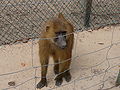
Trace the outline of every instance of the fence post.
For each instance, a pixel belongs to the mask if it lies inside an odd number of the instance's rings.
[[[85,17],[84,26],[86,27],[90,27],[90,17],[92,4],[92,0],[86,0],[86,6]]]
[[[119,75],[118,73],[117,79],[115,85],[116,83],[116,87],[120,85],[120,69],[119,71]]]

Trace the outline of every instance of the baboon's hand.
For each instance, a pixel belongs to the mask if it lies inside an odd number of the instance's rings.
[[[41,89],[42,88],[45,86],[47,87],[47,80],[45,79],[43,80],[42,80],[37,84],[37,88]]]

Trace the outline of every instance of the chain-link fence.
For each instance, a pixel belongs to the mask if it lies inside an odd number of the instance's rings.
[[[68,20],[69,19],[74,25],[76,30],[85,30],[84,25],[85,27],[85,22],[87,17],[86,15],[88,14],[90,14],[90,20],[87,21],[90,22],[89,26],[94,29],[95,28],[97,28],[105,26],[111,24],[115,24],[120,23],[120,0],[0,0],[0,41],[0,45],[5,44],[13,43],[20,40],[25,39],[35,38],[39,37],[40,33],[41,29],[42,31],[41,24],[41,23],[45,22],[48,18],[50,18],[54,16],[60,12],[62,12]],[[91,6],[93,7],[88,7],[89,6],[88,2],[91,1]],[[92,9],[90,11],[89,8],[90,8]],[[87,14],[86,14],[86,10],[87,12]],[[87,9],[88,8],[88,10],[85,9]]]
[[[68,90],[79,90],[77,89],[86,90],[97,90],[92,88],[97,87],[98,90],[106,90],[113,89],[115,86],[111,81],[116,79],[117,74],[115,73],[118,71],[115,71],[114,75],[110,75],[111,73],[113,74],[114,70],[120,65],[119,60],[120,56],[116,53],[114,52],[115,56],[113,57],[109,57],[109,54],[111,54],[112,49],[115,48],[119,49],[120,40],[119,39],[119,35],[118,35],[120,32],[115,30],[115,27],[107,28],[111,30],[104,35],[108,35],[107,38],[102,38],[107,41],[105,42],[100,42],[98,43],[100,44],[99,49],[95,48],[96,44],[95,41],[93,46],[94,47],[90,46],[90,51],[86,51],[84,54],[84,49],[81,55],[79,51],[80,46],[84,48],[87,44],[80,44],[79,46],[79,42],[82,43],[82,39],[86,41],[84,38],[84,33],[79,35],[79,32],[84,30],[100,28],[108,25],[119,24],[120,22],[120,0],[0,0],[0,45],[3,45],[0,47],[1,55],[0,53],[1,57],[4,57],[6,62],[5,65],[2,65],[2,58],[0,59],[1,61],[1,68],[3,68],[7,66],[11,68],[11,67],[14,69],[8,70],[8,74],[6,69],[4,74],[2,71],[0,75],[0,81],[1,79],[0,85],[3,85],[4,81],[8,82],[9,76],[16,79],[16,81],[20,83],[14,85],[13,86],[14,82],[10,82],[13,84],[11,86],[7,87],[2,87],[2,90],[36,90],[37,79],[40,78],[38,74],[39,70],[41,66],[35,64],[36,56],[35,50],[36,42],[34,39],[39,37],[40,33],[42,29],[41,24],[50,18],[57,15],[61,11],[67,19],[72,23],[73,23],[76,31],[74,32],[75,36],[75,42],[73,55],[72,59],[76,64],[80,64],[79,66],[81,65],[81,67],[71,67],[70,69],[73,69],[74,73],[82,72],[84,74],[79,74],[74,78],[71,82],[64,84],[60,87],[57,87],[53,86],[46,90],[60,90],[64,89],[65,86],[69,86],[69,85],[73,86]],[[14,64],[20,65],[18,64],[23,58],[28,60],[29,61],[26,61],[32,63],[26,68],[21,69],[17,68],[15,70]],[[92,60],[92,57],[94,62],[95,60],[94,59],[98,59],[98,62],[95,62],[94,65],[91,65],[87,67],[83,62],[82,64],[79,63],[83,60],[80,61],[77,59],[82,59],[86,61],[88,58],[89,64],[90,64],[94,63],[90,61],[89,60]],[[8,48],[8,46],[1,48],[3,46],[6,44],[12,44],[18,42],[25,42],[30,39],[32,40],[24,45],[23,43],[17,46],[12,46]],[[20,61],[12,61],[10,61],[17,57]],[[23,79],[19,81],[19,74],[23,74],[21,78]],[[49,78],[47,79],[52,78],[53,80],[54,76],[52,75],[47,77]],[[23,88],[18,88],[21,87],[21,86],[27,84],[25,83],[29,83]],[[22,67],[25,67],[25,63],[21,63]],[[31,85],[32,87],[33,88],[28,88],[27,86]],[[53,66],[55,64],[49,64],[49,66]],[[96,69],[96,68],[100,67],[101,69],[100,70]],[[118,40],[114,40],[117,36]],[[108,85],[108,82],[112,83],[112,84]],[[88,39],[88,41],[86,42],[92,41]],[[104,43],[108,44],[104,46]],[[17,48],[19,49],[17,53]],[[103,58],[101,55],[105,56]],[[25,58],[28,56],[30,58]],[[101,56],[99,58],[96,56]],[[28,74],[30,75],[28,78]],[[3,82],[2,80],[1,78],[3,78]],[[94,84],[91,82],[95,82]],[[25,54],[26,56],[22,55]],[[80,51],[82,51],[81,48]],[[89,74],[87,73],[90,72]],[[82,84],[81,86],[79,85]]]

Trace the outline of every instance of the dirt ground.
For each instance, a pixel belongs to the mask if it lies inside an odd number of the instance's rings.
[[[120,90],[120,88],[119,87],[115,87],[115,83],[120,67],[120,38],[120,25],[116,25],[118,26],[112,26],[106,27],[102,29],[92,31],[92,30],[80,32],[76,32],[75,35],[75,42],[73,52],[73,57],[71,67],[72,80],[68,83],[64,81],[61,87],[56,87],[55,84],[54,80],[55,76],[53,72],[53,62],[51,57],[50,62],[48,73],[47,75],[48,81],[48,87],[45,87],[40,90]],[[11,45],[0,46],[0,90],[37,90],[36,87],[35,89],[36,85],[40,80],[40,67],[37,67],[41,64],[39,63],[38,50],[38,43],[37,45],[38,40],[33,40],[35,41],[30,41],[27,43],[22,43]]]

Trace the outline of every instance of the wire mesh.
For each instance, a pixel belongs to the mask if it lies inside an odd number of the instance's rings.
[[[17,41],[27,40],[33,38],[37,38],[38,36],[39,38],[40,32],[42,29],[41,24],[50,18],[56,15],[60,12],[62,12],[68,20],[69,19],[74,25],[76,30],[85,30],[84,24],[86,9],[86,4],[88,0],[46,0],[0,0],[0,41],[0,45],[14,43]],[[107,25],[120,23],[120,1],[118,0],[92,0],[90,20],[90,27],[88,28],[93,28],[91,29],[102,27]]]
[[[76,77],[75,79],[68,83],[64,84],[60,87],[55,87],[55,86],[48,89],[48,90],[52,90],[54,89],[56,90],[62,87],[63,88],[68,85],[71,84],[73,85],[72,90],[78,90],[77,85],[77,83],[83,80],[91,79],[100,75],[102,75],[102,80],[92,85],[86,86],[80,89],[87,90],[94,90],[90,88],[92,88],[96,86],[98,87],[99,85],[99,90],[107,90],[111,89],[115,87],[115,85],[111,85],[111,86],[106,88],[105,85],[107,81],[112,78],[106,78],[107,74],[114,68],[119,66],[120,65],[119,61],[117,64],[112,65],[110,64],[112,60],[120,58],[120,56],[118,56],[110,58],[108,56],[110,52],[114,45],[119,45],[120,41],[114,42],[113,42],[115,30],[115,26],[112,30],[111,34],[110,43],[109,45],[94,51],[91,51],[87,53],[81,54],[77,53],[77,47],[79,35],[78,33],[81,31],[90,29],[94,29],[114,24],[119,24],[120,22],[120,0],[92,0],[92,4],[90,16],[89,27],[85,27],[85,19],[87,0],[35,0],[1,0],[0,3],[0,45],[11,44],[18,42],[25,42],[30,39],[32,39],[29,41],[33,43],[28,44],[29,48],[32,51],[25,52],[28,53],[30,52],[31,61],[31,65],[27,68],[22,69],[7,73],[0,74],[0,77],[3,77],[11,75],[15,75],[21,73],[28,72],[26,71],[32,70],[33,74],[32,76],[20,82],[16,85],[12,87],[5,87],[1,89],[3,90],[16,89],[21,86],[26,84],[28,82],[32,82],[33,88],[29,89],[32,90],[36,90],[36,83],[38,78],[40,78],[37,74],[37,69],[38,69],[42,66],[35,65],[34,62],[34,49],[35,41],[36,39],[41,40],[43,39],[39,38],[42,28],[41,24],[50,18],[57,15],[61,11],[67,19],[72,23],[74,24],[75,28],[76,31],[71,34],[77,34],[75,44],[75,55],[73,55],[72,59],[74,62],[79,58],[85,56],[96,54],[98,52],[105,50],[105,58],[100,62],[90,67],[85,67],[81,68],[71,67],[70,69],[88,70],[92,70],[90,71],[95,73],[91,75],[87,75],[84,77]],[[97,67],[97,66],[101,66],[102,64],[106,64],[106,68],[99,73],[98,73],[93,69]],[[54,65],[58,63],[54,64],[49,64],[49,66],[53,66]],[[47,77],[52,77],[50,78],[56,77],[52,75],[53,77],[49,76]],[[70,60],[71,59],[69,59],[64,61],[64,62]],[[21,47],[24,47],[23,43]]]

